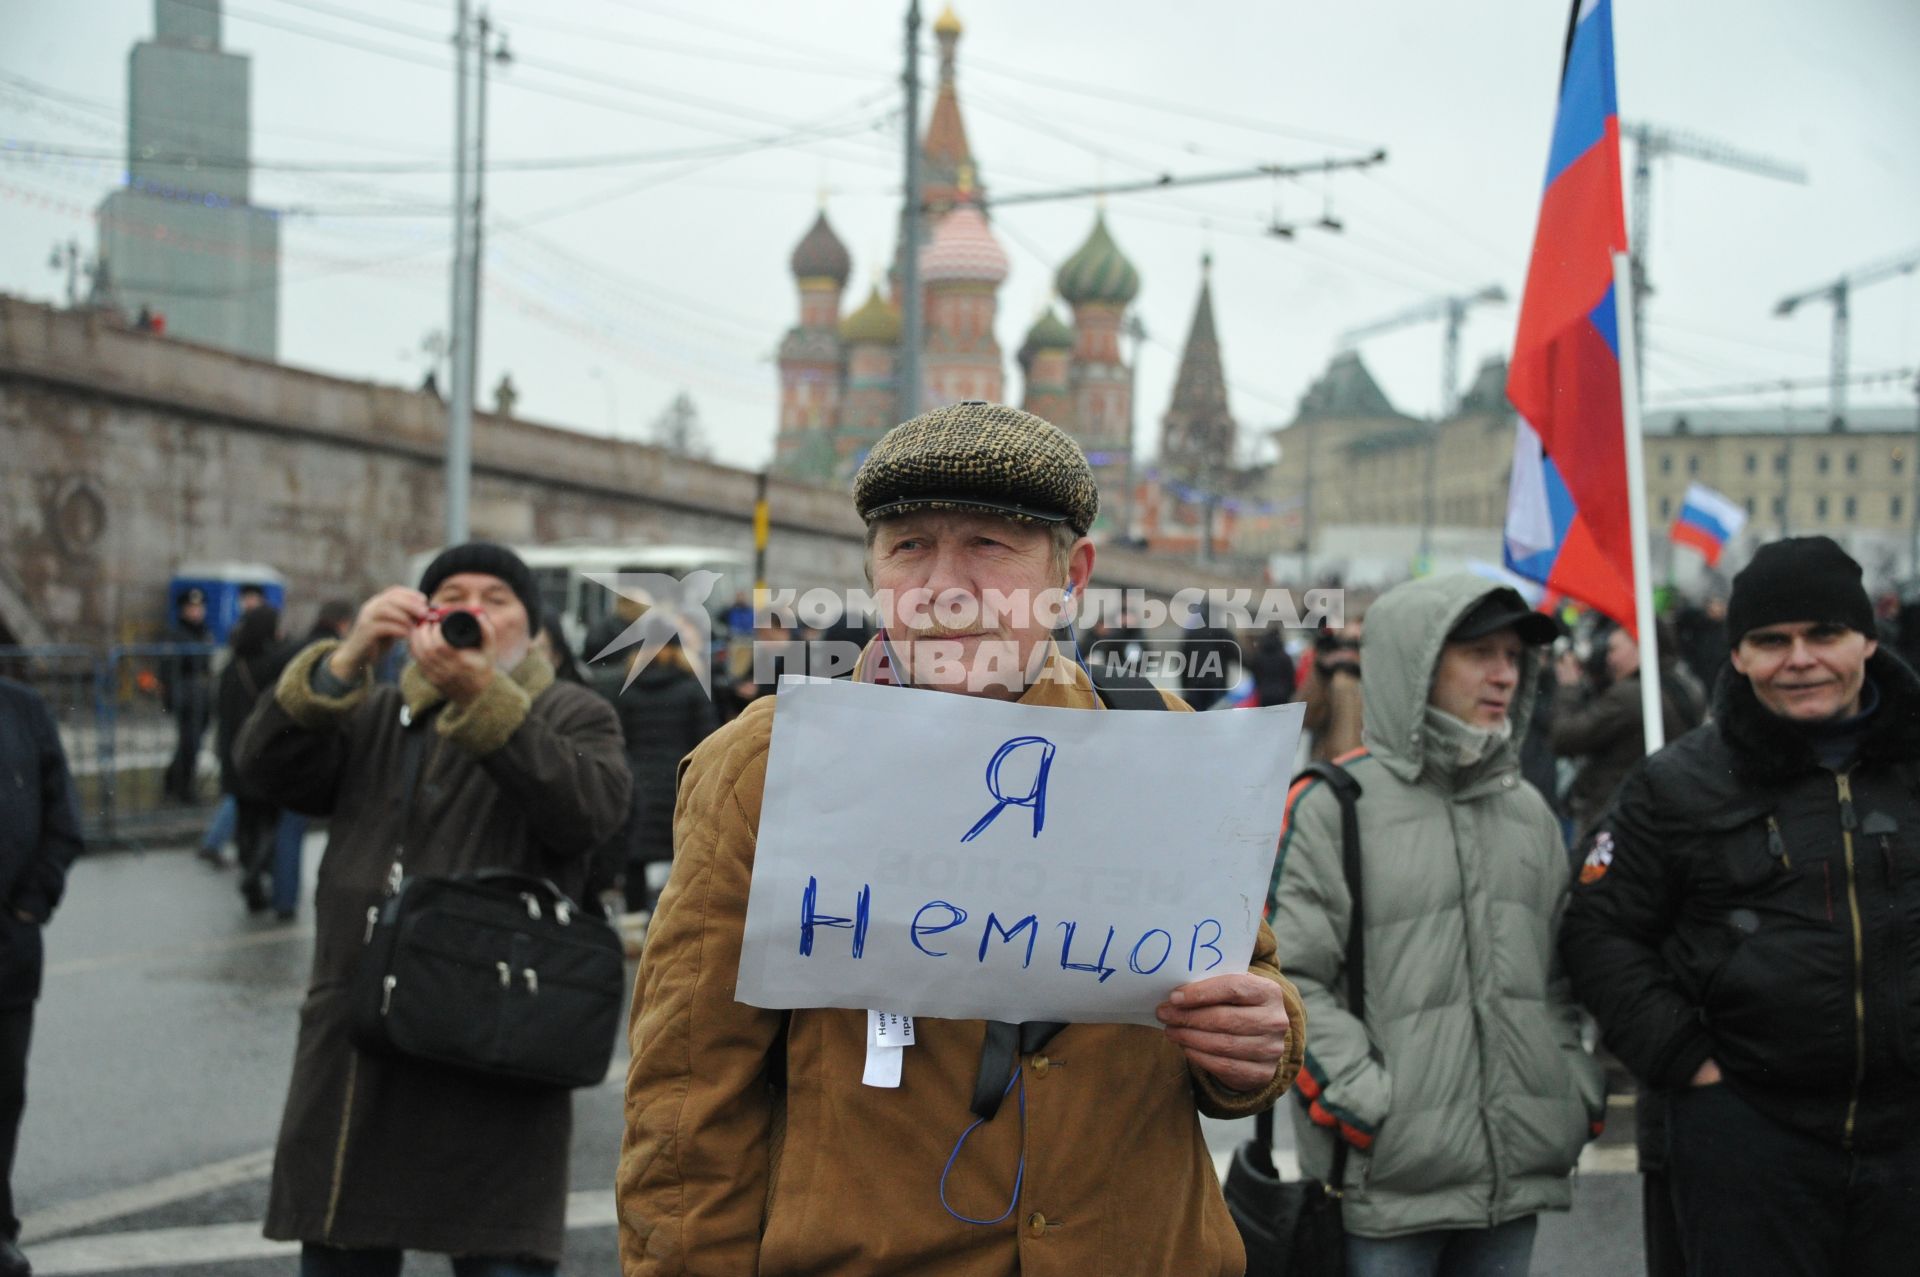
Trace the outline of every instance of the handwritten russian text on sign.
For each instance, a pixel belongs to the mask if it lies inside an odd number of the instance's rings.
[[[1152,1010],[1173,989],[1194,979],[1246,970],[1262,913],[1302,711],[1299,706],[1201,714],[1092,712],[1016,705],[937,692],[847,683],[783,683],[771,744],[736,998],[761,1008],[887,1007],[904,1014],[957,1018],[1155,1023]]]

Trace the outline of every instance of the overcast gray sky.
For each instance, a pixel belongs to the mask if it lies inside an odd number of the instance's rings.
[[[982,179],[994,193],[1308,159],[1383,145],[1391,160],[1375,173],[1279,184],[1266,180],[1109,200],[1113,234],[1141,271],[1140,442],[1152,451],[1198,284],[1200,254],[1212,251],[1218,320],[1235,413],[1246,428],[1282,424],[1345,330],[1441,295],[1498,283],[1519,297],[1543,176],[1567,6],[1552,0],[1146,3],[1142,0],[963,0],[959,92]],[[482,392],[511,370],[524,416],[591,431],[637,435],[679,389],[695,396],[721,460],[755,466],[770,457],[775,417],[774,347],[797,311],[786,259],[821,199],[856,259],[851,306],[891,254],[899,188],[899,56],[904,0],[718,4],[679,0],[506,0],[492,9],[518,60],[493,78]],[[1799,187],[1680,158],[1655,169],[1648,361],[1651,402],[1694,388],[1826,372],[1830,311],[1819,304],[1773,319],[1777,298],[1920,244],[1920,6],[1909,0],[1614,0],[1622,114],[1807,165],[1812,182]],[[251,55],[256,162],[396,164],[415,173],[255,172],[255,202],[298,210],[284,221],[280,347],[284,361],[342,375],[416,384],[423,335],[448,323],[452,0],[236,0],[224,4],[226,47]],[[0,138],[123,148],[127,52],[152,32],[152,0],[0,0]],[[93,245],[92,209],[120,176],[114,162],[28,160],[0,149],[0,291],[49,300],[63,290],[47,256],[56,239]],[[1001,209],[994,224],[1014,264],[998,312],[1011,399],[1020,393],[1012,353],[1095,214],[1088,200]],[[1853,298],[1853,369],[1920,364],[1920,274],[1864,289]],[[1427,414],[1440,402],[1440,328],[1429,322],[1368,341],[1363,353],[1398,406]],[[1463,373],[1509,346],[1517,305],[1480,309],[1464,334]],[[1269,222],[1312,223],[1330,211],[1347,230],[1270,237]],[[1855,403],[1914,403],[1909,386],[1855,389]],[[633,155],[722,145],[733,154],[635,163]],[[593,162],[560,170],[511,167],[557,156]],[[805,124],[834,136],[783,137]]]

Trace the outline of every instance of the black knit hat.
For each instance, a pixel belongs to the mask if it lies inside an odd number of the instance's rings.
[[[542,612],[536,585],[531,571],[520,557],[510,549],[496,543],[473,541],[443,550],[425,569],[419,584],[419,590],[430,598],[446,578],[463,573],[477,573],[495,577],[506,583],[526,609],[530,636],[539,632]]]
[[[1862,566],[1826,535],[1781,539],[1761,546],[1746,566],[1735,576],[1726,618],[1728,641],[1736,646],[1749,631],[1769,625],[1797,622],[1821,622],[1843,625],[1872,638],[1877,632],[1873,607],[1862,583]]]
[[[1034,524],[1065,524],[1085,536],[1100,508],[1098,491],[1090,466],[1078,445],[1061,429],[1037,416],[1003,405],[971,400],[930,411],[893,428],[875,444],[854,479],[853,494],[857,510],[865,522],[926,510],[981,510]]]

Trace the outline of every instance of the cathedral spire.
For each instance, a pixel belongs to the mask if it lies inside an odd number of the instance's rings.
[[[1202,257],[1202,283],[1180,362],[1172,401],[1162,420],[1161,458],[1164,467],[1191,480],[1222,473],[1232,464],[1236,424],[1231,414],[1211,295],[1211,253]]]
[[[970,190],[979,191],[978,176],[960,109],[956,85],[957,46],[964,29],[949,4],[933,27],[939,46],[939,75],[935,99],[922,148],[926,163],[925,184],[928,206],[937,212],[951,206],[960,192],[963,173]]]

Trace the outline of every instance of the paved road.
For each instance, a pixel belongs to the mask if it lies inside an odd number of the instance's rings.
[[[246,918],[231,874],[215,873],[182,850],[90,856],[75,867],[66,904],[48,933],[48,973],[37,1021],[15,1190],[37,1274],[116,1273],[217,1277],[295,1272],[294,1250],[259,1238],[271,1146],[284,1093],[311,949],[310,919],[283,924]],[[1577,1187],[1575,1212],[1543,1221],[1535,1273],[1616,1275],[1640,1270],[1635,1177],[1604,1169],[1621,1166],[1618,1147],[1596,1146]],[[619,1138],[622,1061],[617,1059],[607,1084],[578,1093],[567,1275],[616,1272],[610,1187]],[[1220,1161],[1251,1129],[1249,1123],[1208,1123],[1208,1139]],[[407,1272],[445,1274],[443,1260],[415,1260]],[[324,838],[315,834],[306,859],[310,876]]]

